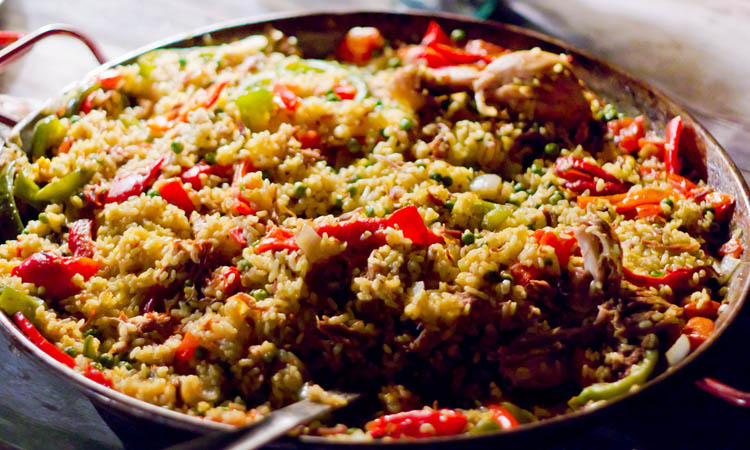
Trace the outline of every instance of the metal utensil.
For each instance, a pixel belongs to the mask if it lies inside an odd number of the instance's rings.
[[[335,393],[346,401],[346,404],[334,406],[305,399],[274,411],[258,423],[238,428],[229,432],[221,431],[209,434],[189,441],[170,448],[172,450],[201,450],[209,448],[222,448],[226,450],[249,450],[258,448],[277,439],[297,426],[305,424],[320,416],[331,412],[336,409],[346,406],[360,397],[360,394],[350,393]]]

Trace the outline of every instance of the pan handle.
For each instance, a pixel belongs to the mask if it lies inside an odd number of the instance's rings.
[[[734,405],[742,407],[750,407],[750,392],[747,392],[739,390],[712,378],[706,377],[695,382],[695,385],[700,389],[708,393]]]
[[[98,46],[91,38],[69,25],[63,24],[50,24],[29,33],[25,33],[13,31],[0,31],[0,45],[5,44],[9,44],[0,50],[0,73],[11,63],[27,51],[37,42],[49,36],[58,35],[65,35],[73,37],[83,42],[101,65],[107,60]],[[0,113],[0,123],[12,127],[17,123],[17,119],[1,112]]]

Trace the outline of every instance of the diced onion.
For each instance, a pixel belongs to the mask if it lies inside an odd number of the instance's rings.
[[[296,236],[296,240],[297,244],[307,258],[310,263],[314,263],[319,259],[324,256],[321,247],[322,238],[314,229],[305,223]]]
[[[730,255],[725,255],[721,261],[718,270],[722,281],[727,281],[739,266],[740,260]]]
[[[500,176],[493,174],[484,174],[477,177],[471,182],[470,187],[471,191],[483,197],[489,197],[498,193],[501,188],[502,180]]]
[[[674,344],[667,350],[665,355],[670,366],[672,366],[678,363],[684,359],[690,352],[690,342],[687,336],[683,334],[681,334]]]

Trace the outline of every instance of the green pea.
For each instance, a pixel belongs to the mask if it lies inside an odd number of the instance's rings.
[[[216,154],[214,153],[207,153],[204,158],[207,163],[212,165],[216,164],[217,160],[216,159]]]
[[[664,276],[664,272],[663,272],[659,270],[652,270],[649,274],[650,276],[655,277],[660,277]]]
[[[97,337],[97,338],[100,337],[100,334],[98,330],[93,328],[89,328],[83,332],[83,336],[86,337],[90,336]]]
[[[170,146],[172,150],[175,154],[179,154],[183,151],[184,147],[185,146],[181,143],[176,141],[172,141],[174,142],[171,142]]]
[[[559,145],[553,142],[549,142],[551,143],[546,144],[544,148],[544,150],[547,155],[554,156],[558,154],[559,152]]]
[[[518,182],[514,184],[513,188],[515,192],[518,192],[525,191],[525,188],[523,184],[519,182]]]
[[[542,175],[543,174],[543,170],[542,166],[538,165],[537,163],[533,163],[531,167],[531,172],[534,174],[538,175]]]
[[[549,198],[549,203],[553,205],[557,204],[560,200],[561,201],[564,197],[560,191],[555,191]]]
[[[408,131],[412,129],[414,125],[413,120],[407,117],[403,117],[400,121],[399,124],[399,128],[404,131]]]
[[[434,173],[429,175],[429,178],[438,182],[438,183],[442,182],[443,176],[438,173]]]
[[[294,191],[293,196],[298,199],[304,198],[307,194],[308,186],[300,182],[296,182],[294,186]]]
[[[447,187],[449,187],[453,184],[453,180],[452,177],[448,176],[444,176],[443,178],[442,176],[442,184]]]
[[[267,298],[268,298],[269,294],[266,290],[261,288],[262,289],[256,289],[252,291],[251,292],[251,296],[252,296],[258,300],[263,300]]]
[[[392,57],[388,59],[387,63],[387,67],[390,68],[396,68],[402,65],[402,61],[400,58],[396,57]]]
[[[41,223],[45,224],[49,224],[49,220],[47,215],[45,214],[47,213],[40,213],[38,217],[38,219]]]
[[[150,189],[147,193],[148,196],[151,197],[160,197],[161,195],[158,191],[154,189]]]
[[[455,206],[455,201],[451,200],[450,200],[446,202],[444,206],[450,211],[452,211]]]
[[[99,357],[99,361],[102,366],[106,368],[110,368],[114,367],[114,360],[113,356],[109,353],[104,353]]]
[[[352,185],[347,188],[346,192],[352,197],[356,196],[358,192],[357,187],[353,185]]]
[[[101,371],[104,369],[101,363],[97,362],[98,361],[94,361],[90,363],[90,366],[100,371]]]
[[[188,279],[186,281],[185,279],[184,285],[188,287],[192,287],[194,283],[193,282],[192,280]]]
[[[118,365],[121,367],[123,367],[128,370],[132,370],[133,368],[132,364],[130,362],[126,361],[122,360],[124,361],[119,361]]]
[[[611,104],[607,104],[603,109],[603,115],[606,120],[612,120],[616,118],[618,114],[613,105]]]
[[[669,208],[670,210],[674,208],[674,201],[670,198],[666,198],[661,201],[662,205],[663,205]]]
[[[344,199],[343,196],[339,195],[337,195],[335,199],[334,207],[338,209],[344,208],[343,207],[343,203]]]
[[[244,260],[240,260],[237,265],[239,269],[243,271],[248,269],[252,267],[252,265],[249,261],[242,259]]]
[[[368,205],[368,206],[365,207],[365,215],[368,217],[373,217],[375,216],[375,212],[373,207]]]
[[[465,39],[466,37],[466,32],[462,29],[455,29],[451,31],[450,36],[451,40],[456,41],[454,42],[459,42]]]
[[[187,63],[187,60],[184,58],[179,58],[178,62],[180,69],[184,69]]]
[[[78,353],[77,352],[74,347],[70,346],[66,346],[63,350],[64,353],[72,357],[76,357]]]
[[[506,280],[512,282],[513,282],[513,277],[510,273],[506,271],[502,271],[500,274],[500,276],[501,280],[505,281]]]
[[[711,205],[707,206],[706,206],[703,211],[703,214],[710,212],[713,214],[715,214],[715,208]]]
[[[461,235],[461,240],[464,245],[470,245],[474,243],[476,239],[476,237],[473,233],[468,230],[467,230]]]
[[[336,93],[331,90],[327,92],[325,97],[326,101],[335,102],[341,101],[341,99]]]
[[[347,143],[347,147],[350,152],[353,153],[358,153],[361,151],[362,147],[361,143],[355,138],[351,138]]]

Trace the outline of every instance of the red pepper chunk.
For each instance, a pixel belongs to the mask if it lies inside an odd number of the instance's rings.
[[[615,137],[616,141],[621,148],[627,152],[632,152],[638,150],[638,140],[644,136],[644,127],[645,117],[641,115],[635,118],[629,118],[627,117],[610,121],[607,123],[607,127],[611,134]]]
[[[45,353],[57,361],[71,368],[76,366],[75,360],[70,356],[63,352],[44,338],[21,312],[16,312],[12,317],[14,321],[28,339],[36,346]]]
[[[574,236],[569,235],[565,235],[558,237],[553,231],[540,230],[536,230],[533,235],[535,240],[541,245],[546,245],[552,247],[554,250],[560,266],[562,269],[566,269],[574,246],[576,245],[577,241]]]
[[[431,46],[434,44],[452,45],[452,42],[448,36],[437,22],[433,21],[430,21],[424,36],[423,37],[420,45],[425,46]]]
[[[285,84],[277,83],[273,88],[273,94],[277,100],[277,104],[282,107],[291,111],[295,111],[299,106],[299,99],[297,95]]]
[[[247,240],[244,234],[244,230],[240,227],[236,227],[229,231],[230,235],[234,241],[238,244],[243,247],[247,244]]]
[[[259,241],[255,248],[255,253],[262,253],[268,251],[275,251],[288,250],[293,251],[298,249],[295,234],[288,230],[278,227],[276,227],[266,234],[266,236]]]
[[[423,60],[428,67],[433,68],[438,68],[452,65],[454,64],[452,60],[446,56],[440,53],[431,47],[423,46],[415,46],[406,48],[400,52],[402,58],[408,61],[412,61]]]
[[[78,293],[80,289],[72,282],[73,275],[80,274],[86,281],[98,271],[98,264],[92,259],[85,257],[64,257],[48,252],[37,252],[12,269],[12,275],[20,277],[23,281],[44,287],[48,296],[55,299],[65,298]]]
[[[198,338],[189,332],[186,332],[182,340],[178,346],[175,352],[175,357],[178,363],[188,363],[193,357],[196,349],[199,345],[199,341]]]
[[[527,286],[531,281],[540,279],[542,274],[541,270],[535,267],[522,265],[522,264],[517,262],[510,266],[510,271],[514,282],[519,284],[522,286]]]
[[[569,181],[564,184],[565,188],[577,194],[581,194],[588,190],[591,194],[591,196],[603,196],[621,194],[629,190],[629,186],[621,183],[604,182],[600,189],[597,182],[592,180],[576,180],[574,181]]]
[[[349,100],[354,99],[357,93],[356,87],[351,84],[339,84],[332,87],[333,92],[342,100]]]
[[[221,279],[224,290],[224,295],[228,297],[239,291],[242,286],[241,277],[239,270],[235,267],[227,267],[221,275]]]
[[[221,177],[228,177],[232,172],[232,165],[211,165],[204,163],[199,163],[184,171],[180,176],[182,181],[190,184],[195,190],[199,190],[203,187],[201,179],[201,174],[214,175]]]
[[[732,238],[720,247],[718,253],[722,256],[731,255],[735,258],[739,258],[742,254],[744,250],[741,242],[736,238]]]
[[[89,219],[81,219],[72,223],[69,228],[68,241],[68,247],[74,256],[86,257],[90,258],[94,256],[94,243],[92,237],[92,231],[93,221]]]
[[[689,319],[682,331],[682,334],[686,334],[690,342],[691,351],[699,346],[709,338],[713,331],[714,327],[714,322],[708,318],[696,316]]]
[[[176,206],[183,210],[189,216],[191,212],[195,210],[195,206],[183,186],[181,181],[175,178],[163,183],[159,188],[159,193],[167,202]]]
[[[667,124],[665,132],[665,151],[664,162],[667,173],[672,174],[679,174],[681,167],[681,162],[678,154],[680,138],[682,131],[682,121],[680,116],[676,116]]]
[[[691,195],[698,187],[697,185],[688,179],[679,175],[675,173],[667,173],[667,179],[669,183],[673,188],[681,193],[687,197]]]
[[[731,216],[735,205],[735,201],[733,197],[727,194],[716,192],[710,192],[705,197],[705,201],[711,205],[714,209],[714,216],[717,221],[723,221],[727,219]]]
[[[396,439],[404,437],[413,438],[420,438],[455,435],[463,431],[467,423],[467,419],[462,413],[449,409],[432,410],[428,409],[421,409],[386,415],[367,423],[366,428],[374,438],[390,437]]]
[[[504,430],[511,429],[517,427],[519,424],[518,420],[514,417],[512,413],[505,408],[499,405],[491,405],[487,407],[493,412],[493,416],[500,427]]]
[[[716,271],[710,266],[700,266],[693,268],[682,268],[668,271],[666,275],[662,276],[651,276],[638,274],[623,266],[623,271],[625,279],[635,285],[641,287],[657,287],[661,285],[669,286],[674,291],[683,291],[690,290],[690,283],[693,279],[693,275],[701,271],[705,271],[705,275],[701,276],[699,282],[703,282],[706,279],[712,276],[717,276]]]
[[[307,131],[295,133],[295,137],[300,143],[302,148],[319,148],[322,142],[321,136],[317,131],[313,130],[305,130]]]
[[[110,379],[105,376],[102,372],[95,368],[88,366],[85,371],[84,374],[85,377],[97,383],[109,388],[112,388],[112,383]]]
[[[104,89],[112,90],[117,88],[120,82],[123,78],[123,75],[115,71],[108,71],[101,75],[103,76],[99,80],[100,85]]]
[[[600,178],[607,182],[622,184],[621,180],[594,164],[588,162],[580,158],[576,158],[569,156],[557,158],[555,165],[555,171],[558,176],[570,181],[582,179],[587,179]]]
[[[687,317],[693,317],[700,316],[710,318],[716,318],[721,304],[718,302],[711,300],[704,301],[693,301],[684,306],[684,311]]]
[[[425,224],[416,206],[412,205],[400,209],[391,214],[386,220],[387,226],[394,228],[398,227],[406,238],[411,240],[414,244],[427,246],[432,244],[444,242],[443,238],[430,230]]]
[[[147,167],[145,171],[135,172],[116,177],[112,182],[105,198],[105,203],[121,202],[126,200],[132,196],[137,196],[144,192],[146,188],[154,182],[158,176],[161,168],[165,162],[165,158],[162,157]]]

